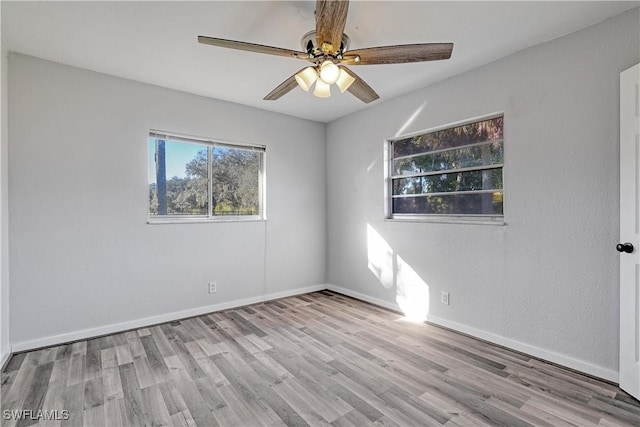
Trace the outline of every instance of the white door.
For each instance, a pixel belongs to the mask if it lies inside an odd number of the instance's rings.
[[[620,388],[640,400],[640,64],[621,72],[620,121],[620,242],[616,248],[620,254]]]

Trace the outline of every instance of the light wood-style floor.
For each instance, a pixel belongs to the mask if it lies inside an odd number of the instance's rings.
[[[2,374],[2,425],[143,426],[283,426],[327,425],[340,426],[478,426],[487,425],[516,426],[640,426],[640,405],[617,387],[432,325],[407,322],[396,313],[333,293],[324,291],[211,314],[41,350],[14,355]],[[35,420],[38,410],[59,410],[68,410],[69,420]],[[30,416],[19,421],[5,419],[4,410],[33,410]]]

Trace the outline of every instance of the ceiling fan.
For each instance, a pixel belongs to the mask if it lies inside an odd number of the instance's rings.
[[[335,83],[342,93],[347,90],[356,97],[367,104],[380,97],[372,88],[345,65],[361,65],[405,63],[449,59],[453,49],[453,43],[428,43],[386,46],[348,50],[349,38],[344,32],[349,3],[348,0],[340,1],[317,0],[315,15],[316,21],[316,29],[306,34],[302,39],[303,52],[251,43],[202,36],[198,36],[198,43],[265,54],[289,57],[304,60],[313,64],[302,69],[286,80],[265,96],[264,100],[277,100],[298,85],[307,92],[315,82],[314,95],[323,98],[330,97],[330,86]]]

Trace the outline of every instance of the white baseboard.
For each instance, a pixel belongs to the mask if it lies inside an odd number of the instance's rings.
[[[386,308],[397,312],[402,313],[402,311],[399,305],[395,303],[391,303],[387,301],[380,299],[345,288],[329,284],[328,283],[326,289],[332,291],[348,296]]]
[[[1,350],[0,353],[0,369],[2,369],[5,365],[12,353],[11,348],[11,346],[7,346],[7,348]]]
[[[143,327],[223,310],[301,294],[328,289],[326,285],[322,284],[279,292],[217,304],[205,306],[179,311],[113,324],[46,337],[12,343],[11,349],[15,352],[19,352],[71,342]]]
[[[434,316],[429,315],[427,321],[492,343],[530,355],[543,360],[613,382],[617,384],[619,381],[619,372],[606,368],[578,359],[549,350],[519,341],[459,323]]]
[[[578,359],[496,334],[456,322],[440,318],[432,315],[428,315],[426,320],[434,324],[441,326],[511,349],[572,369],[600,378],[619,384],[619,372],[606,368]],[[399,305],[344,288],[329,284],[327,289],[364,301],[390,309],[395,311],[402,312]]]
[[[70,342],[147,326],[252,304],[326,289],[383,307],[398,312],[402,312],[400,305],[331,284],[322,284],[238,300],[180,311],[114,324],[31,340],[12,343],[10,350],[1,354],[0,367],[13,352],[18,352]],[[476,328],[452,321],[429,315],[426,320],[432,323],[508,348],[563,366],[597,377],[618,383],[620,374],[616,371],[581,360]]]

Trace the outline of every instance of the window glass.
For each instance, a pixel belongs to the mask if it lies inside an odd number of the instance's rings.
[[[390,141],[390,161],[391,217],[400,217],[404,215],[421,216],[445,215],[502,216],[504,193],[503,178],[504,156],[503,117],[501,116],[415,135],[410,137]]]
[[[263,162],[264,148],[257,146],[236,146],[232,144],[198,140],[151,132],[148,143],[149,151],[149,214],[151,219],[187,218],[244,217],[262,217]]]

